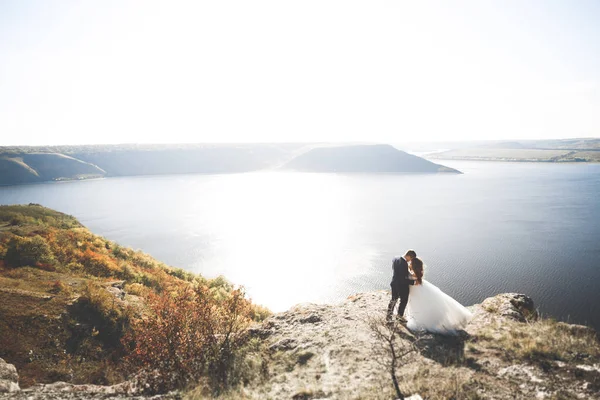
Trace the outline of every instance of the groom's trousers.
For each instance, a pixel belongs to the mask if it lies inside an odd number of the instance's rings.
[[[404,285],[398,288],[392,288],[392,297],[388,305],[387,319],[391,321],[393,314],[393,310],[399,298],[400,300],[400,304],[398,310],[397,317],[403,317],[408,302],[409,294],[409,285],[404,286]]]

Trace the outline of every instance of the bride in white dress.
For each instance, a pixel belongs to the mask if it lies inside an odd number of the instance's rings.
[[[407,327],[412,331],[425,331],[438,334],[455,335],[464,329],[473,316],[471,312],[451,297],[446,294],[430,282],[423,280],[424,266],[422,260],[418,258],[414,258],[411,263],[411,268],[410,272],[414,275],[416,285],[410,286],[410,291],[408,304],[406,309],[407,321]]]

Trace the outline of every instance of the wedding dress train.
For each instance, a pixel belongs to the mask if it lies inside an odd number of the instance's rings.
[[[409,301],[406,309],[407,327],[412,331],[425,331],[433,333],[452,335],[456,335],[460,331],[464,329],[473,316],[471,312],[451,297],[446,294],[436,286],[427,281],[423,280],[422,284],[410,287]]]

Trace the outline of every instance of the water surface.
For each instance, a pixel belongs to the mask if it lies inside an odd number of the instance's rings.
[[[254,300],[279,312],[299,302],[336,302],[355,292],[388,289],[391,276],[391,258],[413,247],[427,264],[425,277],[464,304],[472,304],[499,292],[521,292],[532,296],[543,313],[565,320],[600,326],[600,164],[573,164],[446,162],[448,166],[464,171],[464,175],[349,175],[272,172],[225,175],[186,175],[131,177],[6,187],[0,188],[0,204],[35,202],[74,215],[93,231],[128,246],[142,250],[167,263],[209,276],[225,275],[229,280],[245,286]]]

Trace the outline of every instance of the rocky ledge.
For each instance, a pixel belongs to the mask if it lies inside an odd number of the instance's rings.
[[[114,386],[88,385],[76,385],[64,382],[57,382],[50,384],[38,384],[26,389],[21,390],[18,383],[18,374],[15,367],[0,358],[0,398],[4,399],[43,400],[57,400],[68,399],[72,400],[95,399],[111,399],[115,400],[124,399],[150,399],[173,400],[181,398],[180,394],[176,393],[147,397],[138,395],[140,385],[134,381],[127,381]]]
[[[532,299],[522,294],[507,293],[488,298],[480,304],[469,307],[475,316],[461,336],[453,337],[425,334],[415,335],[403,328],[398,329],[396,346],[401,350],[411,346],[416,350],[398,361],[397,375],[401,390],[406,395],[417,395],[431,399],[465,398],[522,399],[541,398],[600,398],[600,350],[595,332],[589,327],[539,319]],[[268,375],[262,383],[246,388],[244,393],[248,398],[298,399],[394,399],[392,380],[371,326],[374,322],[383,321],[390,292],[381,291],[354,295],[339,305],[305,304],[273,316],[252,330],[253,334],[264,340],[271,354]]]
[[[264,357],[254,361],[259,366],[256,378],[231,398],[308,400],[313,399],[389,399],[395,396],[384,346],[375,337],[374,326],[393,332],[394,346],[401,351],[409,349],[408,354],[399,358],[396,373],[400,388],[404,394],[429,399],[465,398],[492,399],[600,399],[600,348],[596,332],[585,326],[567,324],[550,320],[539,319],[532,299],[522,294],[500,294],[471,307],[474,317],[463,333],[456,337],[412,333],[398,325],[391,327],[382,321],[390,293],[383,291],[353,295],[339,305],[303,304],[271,317],[262,323],[251,328],[250,333],[264,349]],[[0,395],[10,399],[44,399],[137,398],[136,383],[128,382],[113,386],[73,385],[61,382],[19,390],[17,371],[13,366],[0,361]],[[180,394],[169,394],[154,398],[179,398]]]

